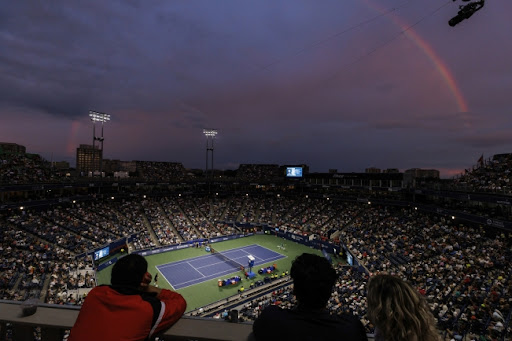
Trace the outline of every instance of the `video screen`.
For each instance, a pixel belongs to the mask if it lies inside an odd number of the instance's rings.
[[[304,176],[303,175],[303,171],[302,167],[287,167],[286,170],[286,177],[296,178]]]
[[[353,266],[353,256],[349,253],[347,253],[347,263],[351,266]]]
[[[94,260],[98,260],[109,255],[109,248],[108,246],[104,248],[94,252]]]

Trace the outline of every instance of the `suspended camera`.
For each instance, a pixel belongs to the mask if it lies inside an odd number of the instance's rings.
[[[456,16],[449,20],[449,24],[452,28],[453,27],[461,22],[465,19],[471,18],[470,17],[484,6],[485,0],[478,0],[480,1],[471,2],[465,5],[459,6],[459,10]],[[461,0],[465,2],[471,1],[469,0]]]

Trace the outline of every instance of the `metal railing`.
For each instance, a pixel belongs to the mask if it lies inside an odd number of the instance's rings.
[[[35,340],[34,332],[37,327],[41,341],[62,341],[66,331],[70,330],[75,322],[80,310],[80,306],[68,306],[62,305],[40,304],[35,313],[29,316],[22,316],[22,302],[0,300],[0,340],[27,341]],[[178,322],[162,334],[158,336],[160,340],[167,341],[225,341],[254,341],[255,339],[252,333],[252,323],[232,323],[222,320],[207,318],[183,316]],[[374,340],[373,334],[368,334],[368,340]]]
[[[42,304],[37,309],[34,315],[23,316],[21,302],[0,300],[0,340],[7,340],[7,333],[12,340],[34,341],[34,328],[40,327],[41,341],[62,341],[66,331],[71,329],[78,315],[80,307]],[[230,340],[253,340],[251,323],[230,323],[223,320],[218,320],[207,318],[184,317],[159,337],[162,340],[174,340],[183,341],[188,340],[207,341]]]

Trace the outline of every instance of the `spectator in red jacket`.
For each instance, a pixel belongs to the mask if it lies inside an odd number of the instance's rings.
[[[78,317],[70,333],[68,341],[95,340],[146,340],[168,328],[180,319],[186,308],[186,302],[181,295],[170,290],[158,288],[149,284],[151,280],[151,276],[147,271],[148,264],[144,257],[136,254],[130,254],[117,261],[112,270],[111,279],[111,286],[99,286],[91,290],[85,300]]]

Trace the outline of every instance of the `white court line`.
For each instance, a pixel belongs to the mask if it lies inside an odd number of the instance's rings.
[[[251,244],[253,245],[249,245],[245,247],[244,246],[242,251],[245,251],[245,249],[252,249],[258,247],[258,248],[262,248],[263,247],[257,244]]]
[[[162,276],[174,291],[176,290],[172,284],[171,284],[167,278],[160,270],[159,268],[158,270],[158,266],[156,267],[158,272],[160,272],[161,276],[161,278]]]
[[[207,255],[197,256],[192,258],[188,258],[183,260],[175,261],[170,263],[159,265],[159,266],[163,268],[177,265],[183,263],[187,263],[194,260],[201,258],[207,258],[213,256],[212,254],[205,254]],[[244,248],[250,247],[259,246],[258,244],[252,244],[250,245],[233,249],[227,251],[227,252],[240,250]],[[226,252],[224,251],[220,251],[225,254]]]
[[[245,251],[247,255],[251,255],[257,259],[261,260],[263,259],[257,256],[253,256],[255,255],[250,254],[244,250],[244,253]]]
[[[225,271],[218,273],[213,274],[209,276],[206,276],[204,277],[209,279],[206,280],[210,280],[213,279],[217,277],[221,277],[230,274],[235,273],[238,271],[232,272],[232,270],[225,270]],[[193,279],[195,280],[184,281],[186,282],[177,283],[176,286],[186,283],[197,281],[199,279]],[[206,281],[199,281],[201,282],[193,283],[193,284],[182,287],[179,289],[182,289],[189,286],[205,282]],[[212,277],[210,278],[208,277]]]
[[[202,276],[203,278],[206,277],[206,276],[199,271],[199,270],[189,263],[187,262],[188,265]]]
[[[208,278],[208,280],[223,276],[229,274],[238,272],[240,270],[234,270],[237,268],[232,268],[234,269],[227,270],[220,272],[218,272],[208,276],[203,276],[204,278]],[[222,261],[207,265],[200,267],[199,266],[196,270],[220,264],[225,264],[228,262]],[[184,282],[176,283],[176,287],[186,283],[193,282],[197,281],[199,279],[192,279],[194,280],[189,280]],[[240,247],[242,248],[233,249],[228,251],[242,251],[248,254],[244,249],[248,247]],[[261,246],[256,244],[252,244],[254,245],[250,245],[250,248],[254,248],[258,247],[261,248]],[[201,283],[202,282],[198,282],[187,286],[181,287],[180,289],[193,285]],[[189,264],[191,267],[195,269],[194,265]],[[238,259],[247,256],[241,256],[243,257],[234,258],[234,259]],[[223,254],[227,254],[229,252],[223,252]],[[281,258],[285,258],[285,256],[281,256]],[[272,257],[270,261],[274,260]],[[266,249],[270,251],[272,250]],[[260,259],[262,258],[256,257]]]
[[[215,273],[211,275],[206,276],[199,271],[198,269],[200,269],[220,264],[227,264],[226,262],[222,261],[210,264],[197,268],[190,264],[188,264],[191,268],[195,270],[201,274],[203,278],[207,278],[207,280],[212,279],[216,277],[222,276],[240,271],[240,269],[236,268],[234,268]],[[196,279],[189,280],[184,282],[176,283],[176,286],[179,286],[185,283],[194,282],[192,281],[196,281],[200,280],[196,278]],[[200,281],[196,283],[191,284],[198,284],[203,282],[205,281]],[[180,288],[181,289],[185,287]]]
[[[213,263],[206,265],[198,267],[196,268],[198,269],[202,269],[207,267],[214,266],[220,264],[230,264],[225,261],[221,261],[219,262]],[[190,265],[191,266],[193,267],[194,266]]]
[[[258,247],[267,250],[272,254],[277,254],[277,255],[268,259],[265,259],[252,255],[256,258],[262,260],[262,263],[258,264],[259,265],[263,263],[285,258],[288,258],[288,256],[281,254],[280,253],[267,248],[257,244],[254,245]],[[241,250],[244,251],[245,253],[245,250]]]
[[[269,259],[264,261],[263,263],[271,262],[277,260],[281,259],[288,258],[287,256],[279,256],[281,257],[277,257],[271,258]]]
[[[214,263],[199,267],[195,267],[188,261],[195,260],[202,258],[215,257],[214,255],[210,254],[187,259],[158,266],[157,267],[160,272],[160,267],[165,268],[173,266],[182,264],[186,264],[201,274],[203,278],[207,278],[207,280],[213,279],[217,277],[224,276],[228,274],[235,273],[239,271],[235,268],[216,273],[208,276],[206,276],[199,271],[199,269],[212,266],[219,264],[226,264],[226,262],[222,261]],[[289,257],[257,244],[252,244],[247,246],[237,248],[225,251],[220,251],[224,254],[227,254],[231,252],[240,251],[249,254],[245,249],[249,249],[260,248],[266,250],[272,254],[276,254],[276,256],[266,259],[255,256],[255,257],[263,262],[256,264],[259,265],[279,259],[287,258]],[[197,277],[196,279],[190,280],[184,282],[176,283],[175,286],[180,286],[183,284],[198,281]],[[181,287],[177,290],[185,288],[192,285],[199,284],[205,281],[200,281],[186,286]],[[169,282],[165,276],[163,276],[170,285],[174,288]],[[234,258],[234,259],[238,259],[246,256]]]

